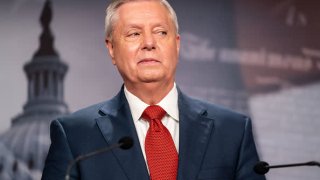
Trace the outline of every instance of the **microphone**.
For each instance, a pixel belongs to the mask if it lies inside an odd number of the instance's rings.
[[[253,169],[254,169],[254,171],[258,174],[264,175],[265,174],[270,170],[268,169],[275,168],[282,168],[287,167],[304,166],[316,166],[320,167],[320,163],[315,161],[313,161],[302,163],[286,164],[280,165],[276,165],[270,166],[267,162],[261,161],[259,162],[255,165]]]
[[[120,139],[117,144],[114,144],[110,146],[96,150],[92,152],[82,155],[80,155],[75,159],[71,161],[68,165],[66,173],[65,180],[69,180],[70,178],[70,172],[73,166],[77,163],[83,160],[87,159],[91,157],[102,153],[107,152],[116,148],[120,148],[125,150],[130,149],[133,145],[133,140],[131,137],[125,136]]]

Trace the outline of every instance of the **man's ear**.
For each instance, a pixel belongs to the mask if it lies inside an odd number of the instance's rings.
[[[179,55],[180,47],[180,36],[178,33],[176,37],[177,51]]]
[[[110,39],[106,39],[105,42],[105,44],[108,50],[112,60],[112,62],[115,66],[116,63],[114,59],[114,50],[112,41]]]

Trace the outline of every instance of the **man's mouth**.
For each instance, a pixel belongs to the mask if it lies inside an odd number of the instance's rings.
[[[144,58],[146,59],[142,59],[137,63],[140,64],[150,64],[159,63],[160,61],[156,59],[150,58]]]

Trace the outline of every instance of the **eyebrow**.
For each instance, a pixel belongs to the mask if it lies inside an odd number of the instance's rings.
[[[136,24],[128,24],[130,25],[126,25],[125,28],[125,29],[129,29],[134,28],[141,29],[142,27],[142,25]]]
[[[125,28],[125,29],[129,28],[127,29],[131,28],[135,28],[139,29],[143,28],[144,24],[142,23],[130,23],[126,25]],[[169,28],[169,25],[166,23],[156,22],[158,23],[156,23],[150,25],[154,28],[155,27],[160,27]]]

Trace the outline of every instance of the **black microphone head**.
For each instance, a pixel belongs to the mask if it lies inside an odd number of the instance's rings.
[[[118,143],[121,144],[120,147],[122,149],[126,149],[124,150],[129,149],[133,146],[133,139],[130,137],[126,136],[126,137],[121,138]]]
[[[258,162],[256,165],[255,165],[253,169],[254,169],[254,171],[258,174],[264,175],[265,174],[269,171],[269,164],[263,161]]]

